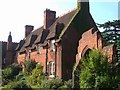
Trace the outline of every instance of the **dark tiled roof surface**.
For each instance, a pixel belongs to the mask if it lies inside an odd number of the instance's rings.
[[[49,30],[50,32],[48,36],[47,35],[47,39],[49,39],[55,37],[56,33],[56,24],[59,23],[63,23],[64,24],[64,28],[62,30],[67,26],[70,21],[77,11],[77,9],[72,10],[71,12],[69,12],[66,14],[62,16],[57,18],[57,20],[50,26]]]
[[[37,35],[38,37],[41,33],[42,35],[43,27],[44,26],[41,27],[37,29],[32,32],[26,37],[24,45],[21,47],[20,52],[24,52],[25,51],[25,47],[28,46],[33,46],[34,43],[37,38]]]
[[[25,41],[26,40],[21,40],[16,48],[16,51],[20,50],[23,45],[24,45]]]
[[[40,43],[42,47],[43,46],[47,45],[47,39],[48,39],[52,38],[56,36],[56,29],[57,31],[56,27],[57,23],[62,23],[64,25],[63,29],[60,30],[63,30],[65,28],[70,21],[73,16],[77,11],[77,9],[72,10],[71,12],[69,12],[66,14],[62,16],[57,18],[55,22],[52,24],[48,30],[43,30],[43,25],[42,27],[37,29],[38,30],[35,30],[32,32],[26,37],[24,45],[20,45],[19,43],[18,49],[20,49],[20,52],[24,52],[25,51],[25,47],[29,47],[29,49],[34,49],[35,48],[35,44],[36,44]],[[20,47],[21,46],[23,47]]]

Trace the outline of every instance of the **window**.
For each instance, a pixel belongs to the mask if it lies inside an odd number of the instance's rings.
[[[28,50],[27,54],[30,59],[30,52]]]
[[[55,75],[55,63],[54,62],[50,62],[49,65],[49,73],[50,77],[54,77]]]
[[[37,49],[37,53],[40,54],[40,44],[38,44]]]
[[[4,57],[3,62],[4,65],[6,63],[6,59]]]
[[[55,47],[54,43],[55,45],[55,40],[51,40],[50,45],[50,49],[54,51],[55,51]]]

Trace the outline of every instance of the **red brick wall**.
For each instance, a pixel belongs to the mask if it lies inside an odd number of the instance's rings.
[[[115,57],[116,52],[115,54],[116,51],[114,45],[106,46],[104,46],[103,38],[102,37],[99,31],[95,31],[95,33],[93,28],[91,28],[91,29],[87,31],[84,33],[83,34],[81,39],[79,40],[78,53],[76,56],[76,63],[78,64],[80,59],[81,59],[82,56],[84,56],[85,52],[89,49],[97,48],[101,50],[102,50],[103,53],[108,55],[109,57],[109,61],[111,61],[113,57],[114,55]]]
[[[115,44],[110,44],[112,45],[105,46],[102,51],[104,53],[102,54],[108,55],[108,59],[109,57],[108,62],[111,62],[115,56],[116,54],[116,49],[114,45]]]
[[[79,59],[82,57],[83,53],[84,53],[88,50],[86,49],[89,49],[95,48],[102,47],[102,41],[101,40],[103,39],[101,39],[99,34],[98,36],[99,32],[98,31],[94,32],[96,31],[92,28],[91,29],[86,31],[86,32],[82,34],[82,38],[79,40],[78,53],[78,57],[80,57],[76,59]],[[79,60],[76,61],[78,62]],[[98,39],[99,39],[99,40],[98,41]]]
[[[46,48],[45,50],[42,46],[40,49],[41,54],[40,52],[39,55],[37,51],[31,51],[30,54],[30,59],[35,60],[37,62],[41,63],[43,66],[43,70],[45,73],[46,67]],[[25,59],[28,60],[28,56],[24,53],[22,54],[18,54],[18,63],[23,62]]]
[[[57,44],[56,55],[56,76],[59,76],[59,78],[62,78],[62,47],[60,42],[58,46]]]

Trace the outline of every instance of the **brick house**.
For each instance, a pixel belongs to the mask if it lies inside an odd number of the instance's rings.
[[[42,64],[43,66],[43,72],[47,72],[50,78],[52,78],[56,76],[65,80],[72,78],[72,73],[74,65],[78,66],[77,65],[81,57],[80,53],[84,52],[85,54],[85,51],[83,51],[83,48],[85,48],[87,44],[96,44],[100,43],[99,46],[103,45],[102,44],[102,37],[100,36],[100,32],[94,35],[93,34],[93,30],[95,33],[98,32],[98,29],[89,11],[89,2],[79,2],[78,0],[77,4],[77,8],[74,9],[59,17],[56,17],[56,12],[49,9],[46,9],[44,12],[44,25],[41,27],[35,30],[34,31],[34,27],[30,25],[26,25],[25,28],[25,38],[22,40],[20,42],[17,48],[16,48],[18,55],[18,63],[20,63],[24,61],[25,60],[31,59],[36,61]],[[98,37],[99,36],[101,40],[92,40],[94,39],[91,35]],[[91,45],[91,49],[93,46],[95,45]],[[83,47],[81,47],[82,45],[83,43]],[[86,51],[88,50],[86,49],[85,49]],[[79,54],[79,59],[78,57]]]
[[[1,60],[0,58],[1,63],[0,61],[1,68],[4,68],[12,64],[13,63],[17,63],[17,61],[16,50],[15,50],[18,45],[18,43],[12,42],[12,36],[10,31],[8,38],[8,41],[6,42],[0,41],[0,56]]]

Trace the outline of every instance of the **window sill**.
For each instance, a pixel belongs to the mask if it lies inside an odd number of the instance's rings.
[[[51,75],[48,77],[53,78],[55,77],[55,75]]]

